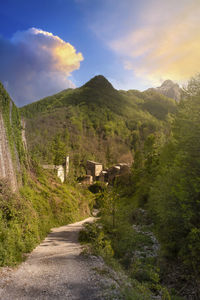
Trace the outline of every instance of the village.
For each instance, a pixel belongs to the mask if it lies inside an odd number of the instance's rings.
[[[130,170],[130,165],[126,163],[118,163],[114,165],[107,169],[104,169],[102,163],[97,162],[90,160],[88,160],[86,164],[86,175],[82,176],[80,180],[80,184],[86,185],[90,185],[97,181],[103,182],[107,184],[113,184],[116,178],[117,178],[123,175],[129,174]],[[65,163],[62,165],[42,165],[43,169],[53,170],[56,172],[57,176],[61,181],[62,183],[67,179],[69,172],[69,156],[66,156]]]
[[[82,182],[84,184],[88,184],[88,185],[92,184],[97,181],[103,182],[109,184],[113,184],[116,178],[129,173],[130,171],[130,167],[128,164],[124,163],[119,163],[109,168],[104,170],[103,165],[104,164],[93,161],[88,160],[86,166],[86,174],[83,179]]]

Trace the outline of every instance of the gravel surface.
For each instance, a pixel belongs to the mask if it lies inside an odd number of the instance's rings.
[[[12,300],[49,299],[55,300],[59,299],[72,300],[89,300],[112,299],[123,299],[120,295],[120,289],[113,273],[109,271],[100,257],[91,256],[85,256],[81,254],[83,248],[78,242],[78,234],[85,222],[91,222],[95,219],[91,217],[83,221],[52,229],[51,233],[46,238],[29,256],[25,262],[15,269],[7,268],[0,269],[0,300]]]

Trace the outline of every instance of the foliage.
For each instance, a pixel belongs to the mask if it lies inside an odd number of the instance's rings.
[[[154,223],[154,229],[161,245],[161,251],[160,255],[165,258],[166,264],[175,264],[182,267],[183,272],[182,276],[189,286],[193,286],[193,292],[197,298],[199,297],[200,275],[200,263],[198,254],[200,250],[200,230],[199,223],[200,215],[199,188],[200,184],[199,180],[200,158],[199,150],[200,146],[200,124],[199,126],[200,112],[199,75],[188,83],[188,88],[184,93],[183,98],[178,107],[178,112],[171,121],[171,131],[159,134],[149,135],[144,143],[144,147],[136,152],[132,175],[132,188],[129,187],[126,192],[132,199],[132,205],[133,209],[138,206],[147,209]],[[162,278],[165,279],[167,267]],[[180,292],[184,294],[184,288]],[[134,267],[134,272],[138,269]]]
[[[53,173],[45,173],[43,171],[36,175],[38,179],[28,177],[27,184],[20,188],[20,194],[12,194],[5,181],[0,181],[0,266],[7,265],[11,265],[15,264],[23,259],[23,254],[31,251],[46,235],[52,227],[63,225],[81,219],[90,214],[89,204],[92,203],[92,197],[88,191],[77,186],[73,186],[68,184],[61,184]]]
[[[140,253],[145,247],[149,247],[152,243],[151,239],[146,235],[144,233],[135,231],[130,222],[132,209],[133,209],[131,201],[126,198],[122,198],[119,194],[119,190],[109,188],[108,191],[103,190],[103,195],[99,203],[100,207],[101,218],[95,223],[86,225],[84,229],[80,234],[80,240],[85,243],[89,243],[93,254],[102,256],[106,262],[117,270],[123,269],[131,282],[131,287],[127,288],[123,291],[124,295],[124,299],[152,299],[156,295],[162,295],[162,299],[171,299],[167,289],[162,286],[160,282],[159,271],[156,260],[155,258],[143,257],[139,257],[133,253]]]
[[[28,143],[32,153],[34,153],[42,163],[52,163],[55,158],[54,154],[50,149],[55,148],[55,139],[59,136],[60,142],[65,150],[70,156],[72,176],[82,176],[85,172],[84,167],[88,158],[101,162],[107,167],[117,162],[132,162],[135,151],[141,150],[148,135],[154,134],[158,131],[163,131],[166,126],[168,114],[176,112],[176,105],[174,101],[154,93],[141,92],[137,91],[124,92],[115,90],[109,82],[102,76],[96,76],[80,88],[72,90],[66,90],[52,96],[33,103],[21,108],[21,112],[26,119],[27,123],[27,135]]]
[[[189,276],[183,275],[184,280],[192,279],[199,287],[200,271],[199,267],[200,237],[199,221],[200,217],[200,171],[200,122],[200,75],[190,81],[184,92],[182,102],[177,106],[173,100],[151,91],[141,92],[133,90],[125,92],[115,90],[109,82],[101,76],[97,76],[80,88],[73,90],[69,89],[26,106],[20,110],[27,120],[28,143],[35,160],[32,164],[32,175],[24,174],[25,183],[18,196],[14,197],[7,189],[5,183],[1,184],[0,205],[1,209],[0,222],[0,264],[10,264],[21,259],[23,252],[30,251],[39,240],[54,226],[75,220],[89,212],[87,197],[89,197],[89,206],[94,205],[90,193],[73,185],[60,185],[54,175],[41,170],[36,161],[61,164],[66,154],[70,154],[72,178],[84,175],[87,158],[97,160],[109,166],[118,161],[134,162],[131,177],[126,181],[116,182],[115,187],[107,188],[98,184],[89,188],[95,193],[96,205],[100,210],[101,219],[96,223],[86,225],[85,231],[81,232],[80,240],[90,243],[93,251],[97,255],[101,255],[111,264],[119,263],[132,281],[133,290],[126,293],[126,299],[150,299],[154,296],[162,295],[162,299],[171,299],[167,290],[162,284],[164,271],[160,272],[160,262],[158,258],[141,254],[151,247],[152,241],[145,232],[145,226],[155,231],[161,245],[160,257],[168,262],[178,263],[185,266]],[[0,99],[11,148],[17,147],[22,164],[26,164],[20,137],[19,113],[14,105],[11,123],[6,91],[1,89]],[[132,223],[142,226],[142,230],[136,230]],[[143,210],[147,210],[147,217],[144,218]],[[199,297],[199,292],[197,287],[195,296]],[[8,256],[4,250],[9,247]]]
[[[12,101],[2,85],[0,83],[0,110],[3,116],[7,136],[12,156],[13,167],[18,176],[18,190],[14,195],[9,188],[9,178],[5,179],[0,179],[0,266],[15,264],[23,259],[23,254],[30,251],[44,238],[51,228],[78,220],[89,214],[93,204],[93,198],[91,193],[74,183],[70,183],[70,179],[67,184],[62,184],[53,172],[45,172],[38,163],[38,158],[35,154],[31,160],[25,151],[22,140],[22,130],[19,110]],[[58,164],[62,163],[66,153],[61,137],[58,133],[52,142],[51,153],[55,163]],[[69,137],[69,134],[66,129],[62,135],[66,142]]]
[[[199,200],[199,181],[200,157],[199,153],[200,141],[200,127],[199,123],[200,111],[200,95],[193,96],[188,100],[183,100],[180,105],[178,113],[174,121],[172,131],[172,136],[169,142],[163,149],[160,161],[160,168],[159,173],[152,188],[150,196],[150,205],[156,214],[157,225],[157,229],[165,254],[174,258],[178,257],[191,267],[195,273],[200,273],[199,264],[200,266],[199,255],[196,253],[200,251],[199,234],[200,203]]]
[[[53,141],[52,146],[53,161],[54,165],[61,165],[65,162],[66,154],[66,146],[64,142],[62,142],[61,137],[60,135],[56,135]]]

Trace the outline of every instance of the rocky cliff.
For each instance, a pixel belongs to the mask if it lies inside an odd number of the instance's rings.
[[[12,101],[1,83],[0,84],[0,179],[6,180],[9,184],[12,190],[12,191],[16,191],[18,187],[22,180],[23,171],[26,163],[26,159],[25,152],[22,140],[22,135],[20,114],[18,109]]]
[[[11,153],[8,140],[6,135],[6,131],[3,119],[2,113],[0,113],[0,178],[3,178],[7,180],[10,184],[13,191],[16,191],[17,187],[17,181],[13,163],[12,160]]]

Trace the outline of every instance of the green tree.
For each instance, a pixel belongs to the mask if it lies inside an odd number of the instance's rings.
[[[55,165],[60,165],[64,163],[66,155],[66,147],[65,143],[61,140],[61,136],[59,134],[57,135],[56,135],[53,141],[52,146],[53,158],[54,156],[53,161]]]

